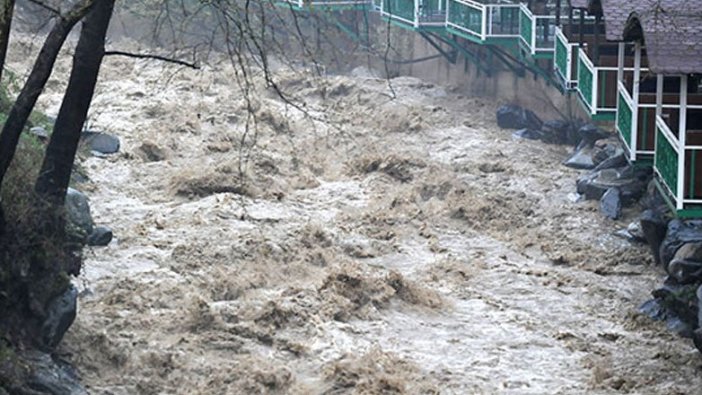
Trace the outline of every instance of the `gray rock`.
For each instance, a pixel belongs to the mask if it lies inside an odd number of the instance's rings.
[[[28,351],[22,354],[22,358],[27,365],[30,366],[32,371],[27,381],[27,386],[32,390],[53,395],[88,395],[87,391],[81,385],[78,377],[74,370],[68,363],[54,358],[50,355],[36,351]]]
[[[652,294],[661,304],[665,309],[665,318],[669,328],[684,337],[692,337],[692,330],[698,326],[698,310],[696,292],[698,287],[693,284],[679,284],[673,277],[668,277],[661,288],[654,290]]]
[[[515,105],[504,105],[499,108],[496,115],[498,126],[502,128],[511,129],[521,129],[525,128],[535,130],[540,130],[542,126],[543,122],[531,111]]]
[[[572,124],[563,120],[549,120],[544,123],[541,129],[542,141],[552,144],[570,144],[574,145],[578,143],[580,139],[574,131],[574,128]]]
[[[91,150],[103,154],[113,154],[118,152],[120,148],[120,140],[116,137],[105,133],[93,131],[83,131],[81,137],[82,141],[89,146]]]
[[[581,148],[577,150],[567,159],[563,163],[565,166],[577,169],[591,169],[595,168],[598,163],[595,158],[598,151],[598,149],[590,146],[586,146]]]
[[[34,135],[41,140],[45,140],[49,138],[49,134],[47,130],[43,127],[39,126],[35,127],[32,127],[29,132]]]
[[[698,282],[702,279],[702,242],[698,242],[694,243],[688,243],[679,248],[673,259],[668,266],[668,273],[677,280],[680,284],[688,284]]]
[[[587,143],[591,144],[598,140],[606,138],[611,136],[610,134],[600,129],[594,124],[589,123],[584,125],[578,129],[578,133],[583,141],[587,142]]]
[[[513,134],[514,137],[519,138],[534,140],[539,140],[543,137],[541,133],[542,132],[529,129],[522,129],[515,131]]]
[[[623,150],[619,149],[605,159],[598,163],[594,170],[597,171],[608,169],[625,167],[628,163],[625,154]]]
[[[673,219],[668,224],[666,235],[661,244],[659,252],[660,254],[660,262],[667,268],[677,252],[683,245],[690,243],[702,242],[702,220],[689,220],[685,221],[678,219]]]
[[[78,292],[75,287],[70,286],[70,288],[50,302],[47,309],[47,316],[42,326],[42,343],[50,349],[54,349],[58,345],[69,328],[75,319],[77,310],[77,300]]]
[[[640,242],[646,242],[646,238],[639,221],[635,221],[635,222],[630,223],[627,228],[627,230],[634,240]]]
[[[80,192],[72,188],[68,188],[65,203],[67,219],[67,232],[70,238],[74,241],[83,243],[86,239],[93,231],[94,223],[91,215],[89,203],[87,197]]]
[[[111,229],[107,227],[103,226],[96,226],[93,231],[87,238],[87,244],[90,246],[107,246],[111,241],[113,237],[113,233]]]
[[[657,264],[661,264],[660,251],[660,247],[665,237],[667,230],[667,223],[660,214],[656,211],[649,209],[642,213],[639,221],[641,225],[641,228],[647,243],[650,247],[656,263]]]
[[[607,190],[602,197],[600,201],[600,209],[603,214],[607,217],[613,220],[617,220],[621,216],[622,208],[621,193],[619,189],[615,187]]]
[[[636,173],[629,168],[623,168],[621,169],[606,169],[599,171],[589,173],[579,178],[577,182],[577,189],[578,193],[585,195],[586,199],[600,199],[609,188],[619,188],[621,193],[623,204],[628,204],[638,199],[643,195],[647,182],[640,179]]]

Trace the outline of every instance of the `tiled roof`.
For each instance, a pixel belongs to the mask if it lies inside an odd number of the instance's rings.
[[[630,39],[635,32],[635,27],[640,24],[644,37],[650,70],[656,73],[672,74],[693,73],[702,73],[702,0],[643,0],[642,3],[648,3],[649,7],[639,8],[630,14],[624,32],[624,37]]]
[[[645,1],[637,0],[601,0],[606,32],[606,39],[610,41],[622,41],[624,29],[628,19],[632,12],[636,11]]]

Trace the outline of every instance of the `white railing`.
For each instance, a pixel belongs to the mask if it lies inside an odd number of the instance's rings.
[[[380,7],[380,12],[381,16],[385,17],[391,20],[395,20],[400,21],[413,26],[418,29],[419,25],[419,21],[417,17],[419,9],[418,4],[418,0],[414,0],[414,11],[413,15],[415,19],[411,20],[400,16],[395,13],[385,11],[385,0],[381,0]]]
[[[575,87],[577,83],[577,75],[573,77],[573,72],[574,52],[578,45],[577,43],[570,43],[560,27],[556,27],[555,33],[556,35],[556,40],[554,43],[554,64],[557,72],[563,80],[567,89],[571,89]],[[557,63],[559,60],[555,49],[559,42],[566,48],[566,63],[564,72],[561,70]]]
[[[553,52],[555,43],[555,21],[556,19],[554,15],[538,15],[533,18],[532,26],[533,36],[533,47],[532,54],[547,52]],[[542,37],[548,37],[548,40],[542,40]],[[540,32],[539,29],[543,29]]]
[[[445,25],[475,37],[476,37],[483,41],[486,39],[487,33],[487,20],[486,16],[487,14],[486,10],[487,6],[476,1],[468,0],[448,0],[449,4],[447,5],[446,20]],[[451,9],[450,2],[461,4],[469,8],[473,9],[480,14],[480,18],[481,24],[480,31],[474,31],[465,26],[452,22],[450,13]]]
[[[615,126],[625,145],[628,150],[631,159],[635,158],[635,152],[638,152],[638,148],[636,142],[636,136],[633,129],[634,124],[633,119],[638,116],[635,105],[626,87],[622,81],[618,81],[617,90],[617,109],[615,121]],[[621,129],[621,118],[623,111],[619,106],[619,100],[620,96],[623,98],[630,111],[629,112],[628,126],[629,130],[625,131]],[[624,138],[628,136],[628,142],[626,138]]]
[[[486,35],[487,37],[504,38],[514,38],[519,37],[519,12],[520,4],[487,4],[485,10],[487,17],[487,30]],[[513,33],[504,33],[503,31],[497,32],[494,28],[495,17],[499,17],[503,13],[510,10],[515,13],[509,14],[511,18],[516,18],[517,24],[512,26],[517,30]],[[500,26],[501,31],[506,26]]]

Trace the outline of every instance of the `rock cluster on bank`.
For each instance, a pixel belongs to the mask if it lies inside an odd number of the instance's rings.
[[[662,266],[667,274],[662,286],[652,292],[653,298],[640,307],[641,312],[656,320],[664,320],[670,329],[683,336],[692,338],[696,347],[702,352],[702,248],[702,220],[691,220],[675,219],[652,181],[653,172],[650,166],[635,167],[628,163],[624,149],[614,134],[605,132],[595,125],[576,121],[557,120],[542,122],[533,112],[515,105],[501,106],[497,113],[498,126],[516,130],[515,137],[540,140],[552,144],[568,144],[574,147],[572,154],[562,163],[566,166],[587,171],[576,181],[576,192],[585,200],[599,200],[600,213],[613,220],[621,219],[623,207],[639,204],[644,209],[638,220],[621,233],[632,241],[642,241],[649,245],[656,264]]]

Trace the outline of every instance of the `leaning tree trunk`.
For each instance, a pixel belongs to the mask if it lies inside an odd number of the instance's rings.
[[[15,0],[3,0],[0,4],[0,80],[4,70],[4,68],[7,50],[9,42],[11,26],[13,15]]]
[[[82,19],[90,10],[95,0],[83,0],[78,3],[66,14],[59,17],[44,43],[31,72],[20,93],[12,107],[0,134],[0,187],[14,155],[21,134],[41,92],[49,78],[59,52],[66,38],[76,23]]]
[[[94,6],[84,21],[79,40],[75,50],[69,83],[58,114],[53,133],[49,142],[35,189],[40,199],[47,203],[43,217],[50,220],[63,207],[66,191],[68,187],[82,129],[86,119],[93,95],[104,53],[105,38],[114,6],[114,0],[95,0]],[[62,232],[62,221],[50,225],[54,232]]]

